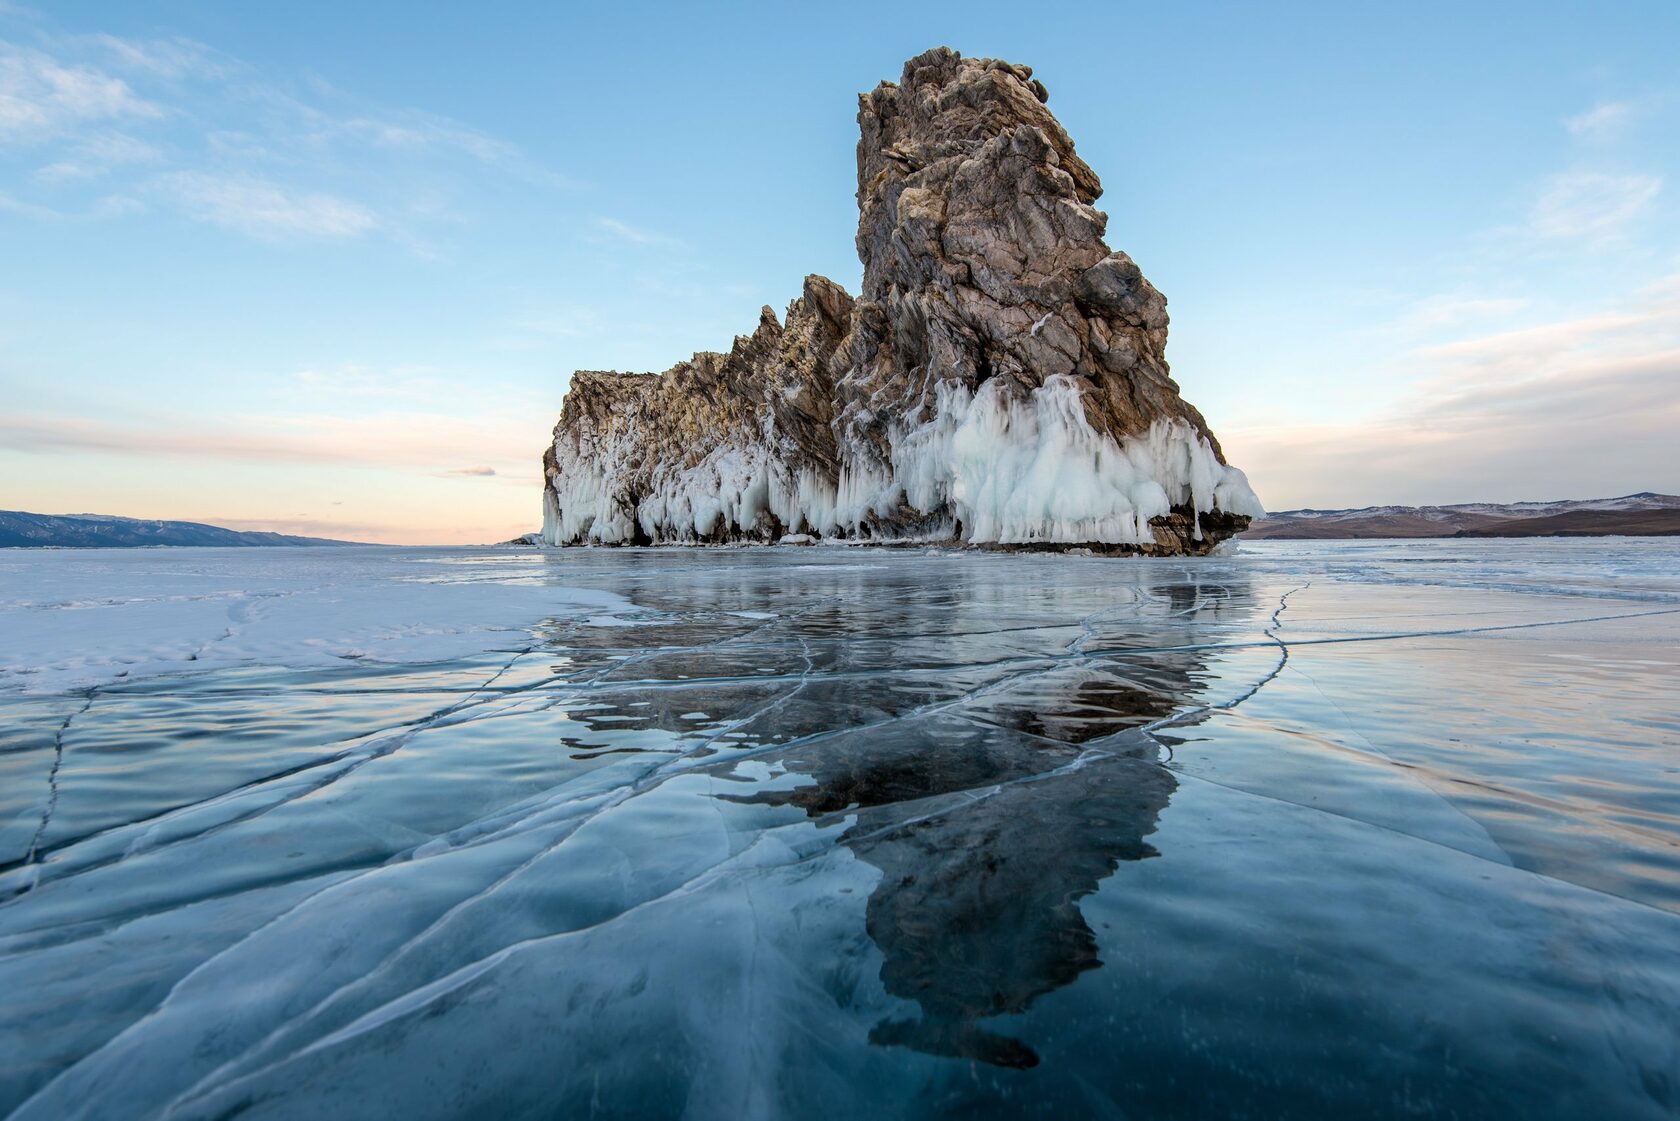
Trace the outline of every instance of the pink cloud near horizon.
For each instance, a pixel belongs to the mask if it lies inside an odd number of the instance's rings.
[[[1632,310],[1605,312],[1422,348],[1412,354],[1418,374],[1406,399],[1385,412],[1333,424],[1239,423],[1219,433],[1228,456],[1246,471],[1270,509],[1605,497],[1645,490],[1680,491],[1680,456],[1673,450],[1680,425],[1680,299],[1661,293]]]

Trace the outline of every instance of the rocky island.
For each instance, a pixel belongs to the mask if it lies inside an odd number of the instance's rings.
[[[1205,553],[1263,512],[1241,471],[1229,465],[1201,414],[1182,398],[1165,361],[1167,303],[1129,256],[1106,246],[1100,182],[1046,106],[1047,90],[1028,67],[937,48],[908,61],[898,83],[885,82],[859,100],[857,249],[865,270],[860,297],[815,274],[780,319],[766,306],[752,335],[738,337],[729,353],[700,352],[662,374],[577,371],[544,459],[544,539],[549,545],[769,543],[791,537],[1177,555]]]

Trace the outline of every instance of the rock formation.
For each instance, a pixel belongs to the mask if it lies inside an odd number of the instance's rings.
[[[704,352],[660,375],[580,371],[575,375],[544,463],[544,538],[554,545],[770,542],[798,533],[834,538],[1177,554],[1205,552],[1262,512],[1242,472],[1228,465],[1200,413],[1181,398],[1166,364],[1167,303],[1128,256],[1105,246],[1099,181],[1047,107],[1047,92],[1028,67],[963,57],[942,47],[909,60],[900,79],[859,97],[857,248],[864,267],[863,293],[855,300],[831,280],[811,275],[781,320],[766,306],[756,329],[724,354]]]

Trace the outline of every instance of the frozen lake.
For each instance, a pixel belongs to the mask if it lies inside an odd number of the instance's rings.
[[[355,549],[0,552],[0,1116],[34,1119],[1189,1117],[1673,1118],[1680,1091],[1680,540],[1254,543],[1229,556],[1183,561],[804,548],[692,551]]]

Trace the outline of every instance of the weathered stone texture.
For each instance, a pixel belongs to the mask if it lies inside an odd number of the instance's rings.
[[[554,543],[768,540],[799,529],[830,536],[1041,546],[1093,545],[1142,552],[1199,552],[1242,528],[1259,508],[1240,473],[1229,467],[1200,413],[1182,399],[1165,360],[1167,303],[1128,256],[1105,245],[1100,182],[1046,106],[1047,92],[1028,67],[961,56],[943,47],[909,60],[900,79],[859,97],[857,248],[864,267],[862,295],[855,301],[831,281],[812,275],[782,322],[766,307],[752,336],[739,337],[728,355],[702,353],[659,376],[581,372],[575,376],[545,466],[548,538]],[[719,512],[694,497],[716,476]],[[1000,468],[986,462],[986,439],[996,441]]]

